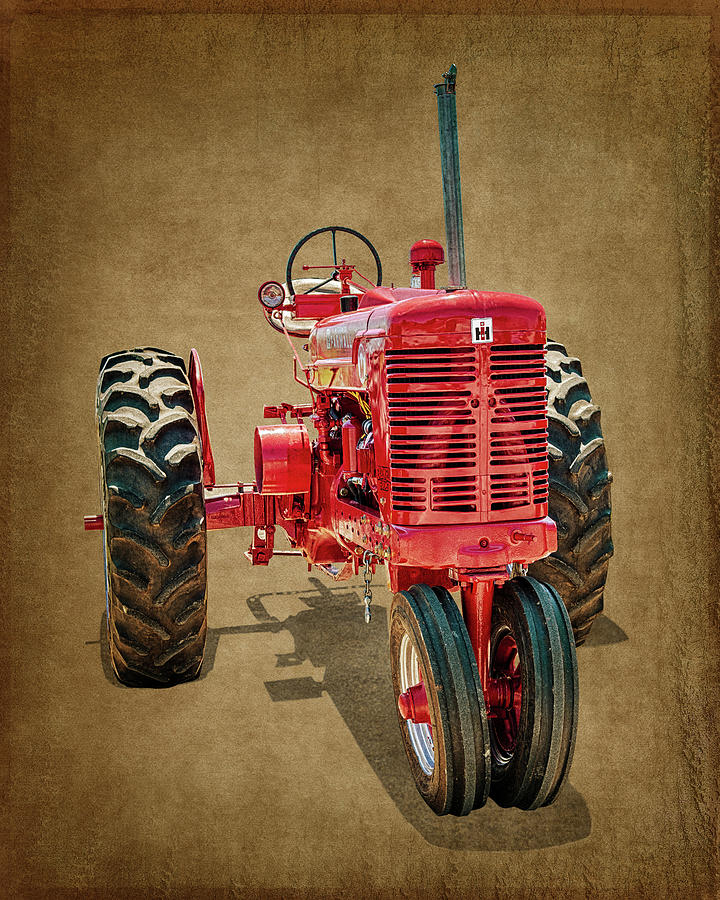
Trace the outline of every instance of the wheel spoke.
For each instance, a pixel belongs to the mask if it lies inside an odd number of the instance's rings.
[[[334,271],[329,278],[322,282],[312,287],[304,293],[308,294],[319,289],[325,285],[331,282],[337,278],[339,272]]]
[[[332,228],[331,232],[332,240],[333,260],[333,264],[337,266],[337,261],[336,238],[336,230]]]

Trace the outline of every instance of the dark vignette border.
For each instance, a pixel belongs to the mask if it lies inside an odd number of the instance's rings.
[[[452,7],[452,14],[555,15],[702,16],[710,20],[710,38],[707,50],[710,77],[707,100],[709,153],[709,203],[707,224],[709,235],[709,306],[707,310],[710,371],[701,411],[707,462],[706,482],[712,516],[707,547],[697,549],[707,555],[711,571],[720,571],[720,480],[713,475],[720,472],[720,413],[712,395],[717,396],[720,383],[720,6],[713,0],[606,0],[514,0],[510,4],[501,0],[456,0]],[[0,295],[3,311],[9,310],[11,286],[6,275],[10,236],[10,99],[11,35],[13,22],[20,17],[33,15],[56,16],[81,12],[92,15],[267,13],[306,14],[438,14],[437,7],[425,0],[342,0],[143,0],[24,0],[0,0],[0,274]],[[3,461],[0,465],[0,476],[5,484],[12,478],[12,427],[2,429]],[[10,385],[12,365],[13,332],[21,323],[11,322],[4,337],[7,351],[2,354],[4,385]],[[706,698],[720,700],[720,665],[709,665],[707,675]],[[705,836],[712,842],[716,874],[720,869],[720,849],[715,838],[720,827],[720,814],[714,822],[708,822]],[[695,797],[695,803],[711,810],[720,810],[720,796],[716,779],[713,796]],[[709,771],[720,771],[720,742],[710,740],[714,758],[705,761]],[[4,597],[10,587],[6,559],[0,559],[0,588]],[[714,612],[715,641],[708,641],[709,646],[720,647],[720,606]],[[0,524],[12,528],[12,509],[2,505]],[[688,689],[679,684],[677,701],[683,707]],[[720,653],[715,649],[716,662],[720,662]],[[0,710],[5,704],[0,694]]]

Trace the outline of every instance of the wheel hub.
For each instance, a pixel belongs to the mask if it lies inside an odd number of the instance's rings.
[[[492,732],[498,747],[504,755],[511,756],[516,747],[518,736],[522,703],[522,691],[518,647],[512,634],[506,633],[495,646],[490,663],[490,675],[488,686],[489,715],[492,720]]]
[[[401,715],[405,720],[414,722],[416,724],[431,724],[427,694],[422,680],[418,683],[411,686],[398,696],[398,708]]]
[[[504,714],[515,706],[516,700],[521,688],[521,679],[519,675],[504,675],[489,680],[487,692],[487,698],[491,717],[496,717]]]
[[[429,705],[417,651],[406,632],[402,638],[399,657],[400,681],[401,691],[398,698],[398,710],[405,721],[411,743],[420,767],[426,775],[431,775],[435,767],[433,732],[429,712]],[[417,714],[417,719],[413,718]]]

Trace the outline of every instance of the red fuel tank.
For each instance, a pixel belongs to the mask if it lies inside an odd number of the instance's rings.
[[[258,491],[263,494],[283,495],[309,493],[311,477],[311,448],[306,426],[302,423],[290,424],[267,425],[259,426],[255,429],[254,452],[256,479]]]

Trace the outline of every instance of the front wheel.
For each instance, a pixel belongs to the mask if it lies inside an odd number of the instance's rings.
[[[550,804],[556,797],[570,769],[575,741],[578,712],[578,671],[572,627],[564,603],[553,588],[532,578],[514,578],[494,593],[490,647],[490,680],[498,699],[490,720],[490,738],[492,762],[492,783],[490,795],[499,806],[532,809]]]
[[[390,614],[390,644],[392,677],[402,738],[412,774],[419,792],[427,804],[439,815],[464,815],[486,803],[490,784],[490,750],[487,716],[476,663],[465,625],[450,592],[442,588],[417,585],[394,596]]]

